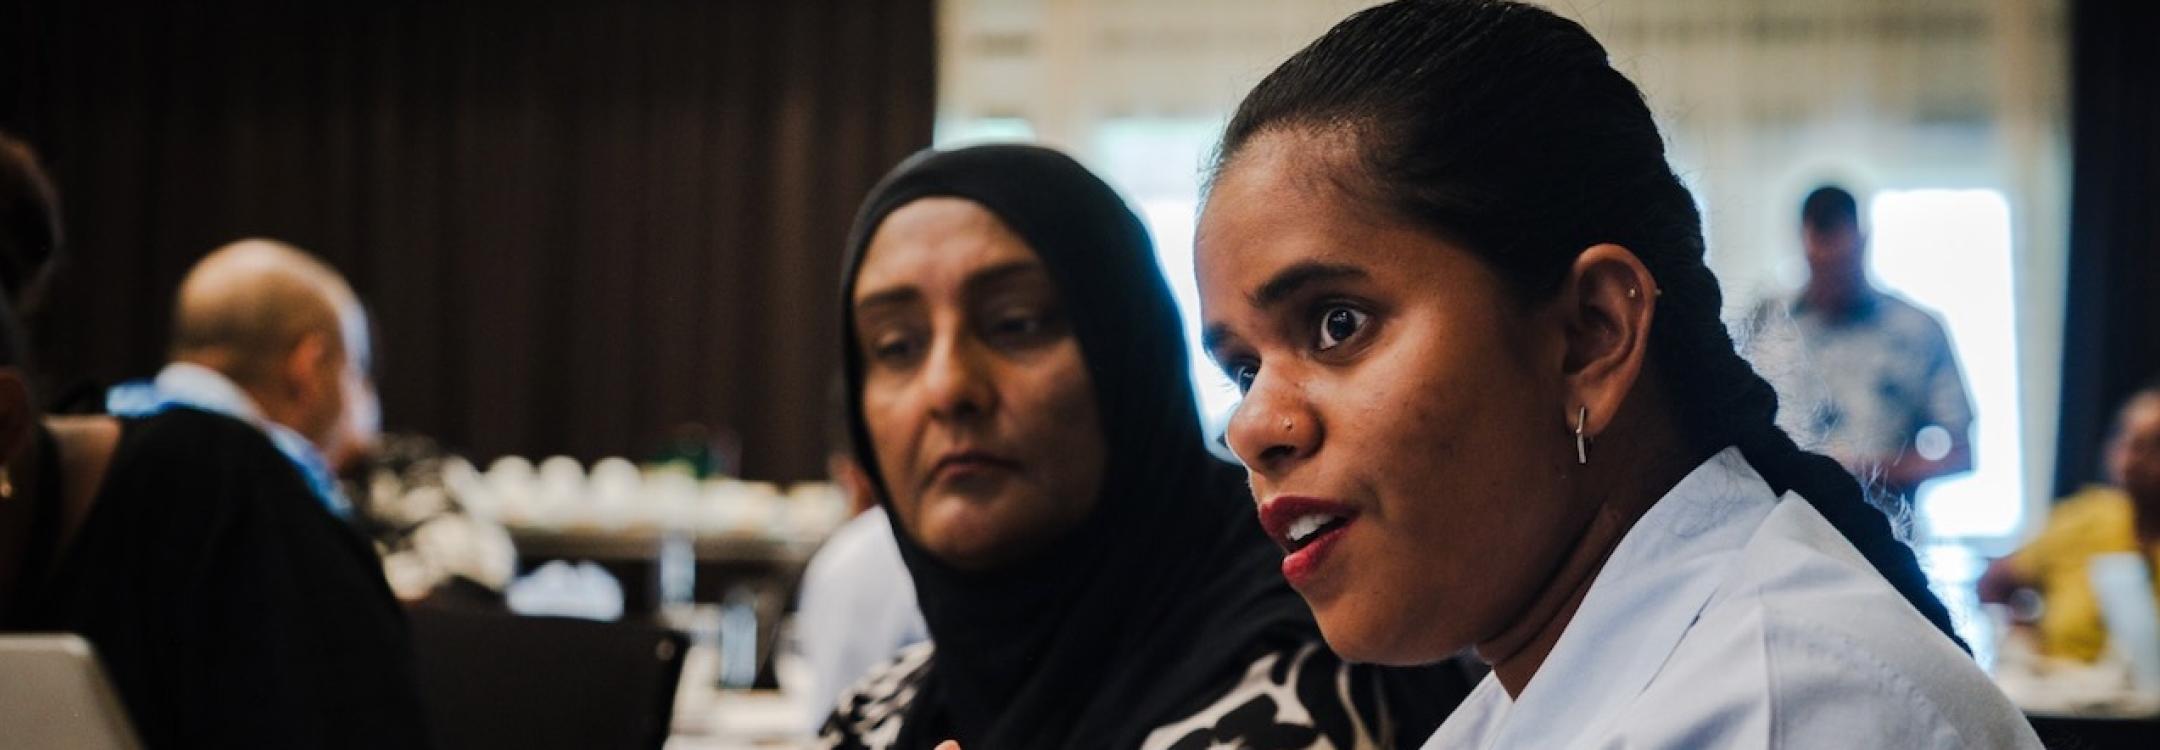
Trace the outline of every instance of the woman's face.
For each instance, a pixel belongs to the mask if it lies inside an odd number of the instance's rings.
[[[1286,550],[1284,574],[1309,602],[1331,646],[1352,660],[1399,664],[1431,662],[1497,634],[1511,622],[1552,575],[1582,515],[1563,504],[1565,474],[1574,462],[1562,374],[1565,343],[1552,313],[1522,306],[1485,264],[1457,246],[1360,203],[1324,171],[1348,164],[1340,139],[1279,132],[1253,139],[1217,179],[1200,219],[1195,256],[1209,350],[1246,393],[1229,425],[1228,443],[1246,465],[1264,525]]]
[[[889,214],[875,233],[863,258],[850,302],[864,368],[862,406],[879,471],[893,510],[908,533],[937,558],[962,569],[982,570],[1011,562],[1080,522],[1093,508],[1107,458],[1091,383],[1057,288],[1045,267],[1024,241],[978,203],[941,196],[914,201]]]
[[[2160,396],[2142,395],[2129,401],[2119,413],[2116,433],[2109,447],[2108,458],[2110,470],[2118,484],[2140,502],[2149,503],[2160,501]]]

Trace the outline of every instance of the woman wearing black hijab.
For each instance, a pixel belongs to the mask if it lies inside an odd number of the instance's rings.
[[[1069,158],[1041,147],[1006,145],[921,153],[902,164],[872,192],[853,229],[843,285],[849,425],[861,461],[896,520],[895,533],[935,645],[921,645],[849,691],[824,731],[827,747],[928,747],[950,738],[970,747],[1375,747],[1414,742],[1438,722],[1467,689],[1467,680],[1447,667],[1408,672],[1347,666],[1326,649],[1308,612],[1278,573],[1281,554],[1260,531],[1238,471],[1209,457],[1199,431],[1178,315],[1142,224],[1109,187]]]

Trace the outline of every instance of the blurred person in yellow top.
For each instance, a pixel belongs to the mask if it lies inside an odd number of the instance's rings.
[[[2011,555],[1994,562],[1978,583],[1982,602],[2011,603],[2020,590],[2037,592],[2041,605],[2037,625],[2038,646],[2043,655],[2092,662],[2105,654],[2108,634],[2088,573],[2088,561],[2101,554],[2139,552],[2150,566],[2160,566],[2160,381],[2153,381],[2131,395],[2118,413],[2105,458],[2112,486],[2092,485],[2058,502],[2041,533]],[[2160,599],[2160,585],[2156,585],[2155,597]]]

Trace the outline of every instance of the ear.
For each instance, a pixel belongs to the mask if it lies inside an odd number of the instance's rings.
[[[1572,429],[1584,408],[1589,413],[1583,432],[1594,435],[1603,431],[1631,392],[1642,371],[1659,292],[1651,274],[1634,253],[1619,245],[1599,244],[1578,255],[1560,292],[1566,347],[1563,373],[1571,399],[1565,406],[1565,423]]]
[[[337,350],[329,335],[321,332],[310,332],[303,335],[282,362],[283,388],[287,394],[303,403],[314,403],[323,388],[333,383],[324,376],[336,366],[335,355]]]
[[[32,437],[35,417],[28,385],[21,371],[13,367],[0,367],[0,466],[4,466],[27,447]]]

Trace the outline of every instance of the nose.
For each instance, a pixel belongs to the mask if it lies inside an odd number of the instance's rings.
[[[935,346],[924,364],[923,379],[930,401],[931,414],[938,420],[952,422],[974,419],[991,412],[997,404],[997,391],[992,382],[988,353],[964,336],[949,336]]]
[[[1296,383],[1286,378],[1273,377],[1264,370],[1254,381],[1227,425],[1226,441],[1231,449],[1253,474],[1260,477],[1275,477],[1314,454],[1321,445],[1324,431],[1317,414],[1313,412]]]

